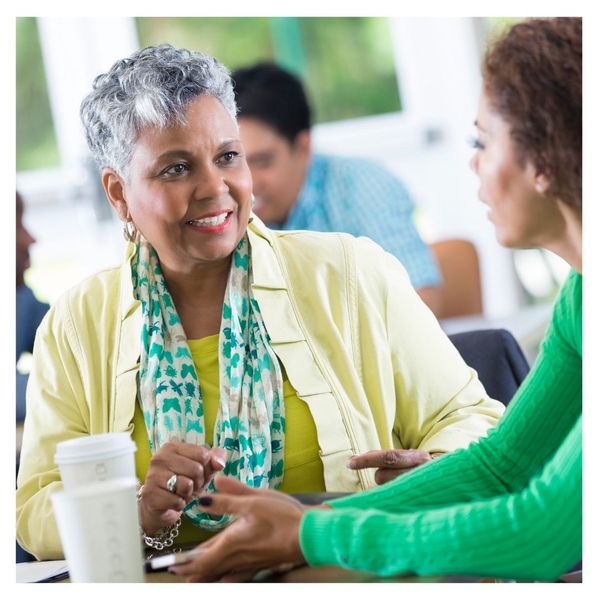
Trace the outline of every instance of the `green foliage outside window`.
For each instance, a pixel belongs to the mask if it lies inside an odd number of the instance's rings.
[[[52,121],[46,81],[36,21],[35,17],[21,17],[16,19],[16,161],[17,171],[54,167],[59,165],[59,154]]]
[[[247,17],[171,18],[147,17],[136,19],[141,47],[165,42],[211,54],[232,70],[262,60],[274,61],[295,72],[303,79],[314,111],[315,122],[326,122],[398,111],[401,107],[388,23],[386,18],[356,17],[263,18]]]
[[[231,69],[249,65],[262,60],[275,61],[299,75],[304,82],[313,108],[315,122],[320,123],[399,111],[401,107],[391,41],[387,19],[367,17],[323,17],[297,18],[235,17],[179,18],[145,17],[136,19],[140,46],[169,42],[176,46],[199,50],[215,56]],[[53,124],[36,17],[18,17],[16,21],[16,171],[39,169],[59,166],[60,158]]]

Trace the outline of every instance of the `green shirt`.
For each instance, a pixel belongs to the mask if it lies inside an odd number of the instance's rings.
[[[577,562],[582,554],[582,442],[581,418],[582,398],[582,357],[581,275],[572,271],[561,291],[537,361],[496,428],[486,437],[461,450],[435,460],[384,486],[332,502],[333,510],[309,510],[301,520],[300,541],[303,553],[310,565],[335,565],[374,572],[384,576],[410,572],[421,575],[462,574],[544,580],[554,580]]]

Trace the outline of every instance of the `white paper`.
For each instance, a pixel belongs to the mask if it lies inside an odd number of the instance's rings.
[[[52,561],[37,561],[17,563],[16,578],[16,583],[29,583],[42,581],[48,578],[53,577],[68,571],[66,560],[54,560]]]

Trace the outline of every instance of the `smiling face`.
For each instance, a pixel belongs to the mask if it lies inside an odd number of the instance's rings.
[[[189,104],[186,113],[187,124],[163,129],[152,128],[143,131],[136,142],[125,180],[107,168],[103,175],[103,182],[111,203],[122,220],[131,219],[137,228],[156,250],[162,264],[173,271],[190,272],[203,265],[229,260],[230,256],[245,232],[249,218],[252,187],[251,176],[243,152],[236,123],[219,101],[211,96],[202,96]]]
[[[286,220],[301,190],[308,166],[310,154],[310,135],[308,131],[299,132],[293,144],[273,128],[257,119],[246,117],[239,117],[240,134],[246,153],[248,164],[251,170],[256,201],[254,211],[265,223],[275,223],[282,225]]]
[[[503,245],[509,247],[546,247],[557,236],[561,234],[563,225],[563,217],[557,200],[547,195],[548,183],[547,178],[538,172],[530,161],[519,161],[515,144],[510,134],[510,126],[499,114],[492,109],[485,92],[481,97],[476,123],[478,138],[475,142],[476,152],[470,162],[471,167],[480,179],[479,199],[490,208],[488,217],[495,227],[497,240]]]

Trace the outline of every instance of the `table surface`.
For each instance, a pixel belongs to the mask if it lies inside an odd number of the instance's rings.
[[[492,579],[483,579],[479,577],[457,576],[432,577],[402,576],[383,578],[373,574],[359,571],[343,569],[338,567],[311,567],[305,566],[280,574],[274,574],[261,577],[254,582],[259,583],[358,583],[381,582],[414,583],[463,582],[476,583],[485,581],[496,582]],[[146,583],[185,583],[185,577],[165,571],[146,573]],[[58,581],[58,583],[70,583],[69,578]]]
[[[430,583],[435,582],[480,582],[481,578],[451,576],[447,577],[433,577],[401,576],[382,578],[370,573],[344,569],[337,567],[300,567],[286,573],[261,577],[258,581],[262,583],[357,583],[380,582]],[[146,583],[174,583],[185,582],[185,578],[165,571],[146,574]]]

